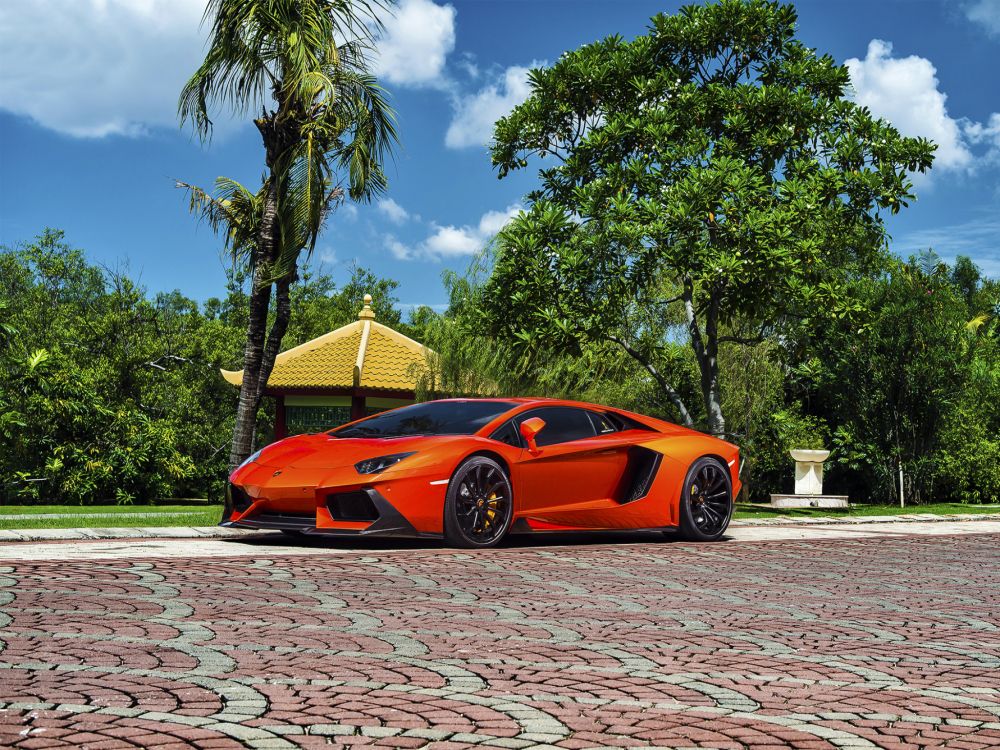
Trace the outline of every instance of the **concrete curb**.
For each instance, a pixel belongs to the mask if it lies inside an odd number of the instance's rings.
[[[238,537],[260,533],[259,531],[228,528],[213,526],[209,527],[138,527],[35,529],[0,529],[0,543],[11,542],[79,541],[84,540],[169,538],[184,539]]]
[[[241,537],[272,533],[266,532],[212,526],[208,527],[145,527],[38,529],[0,530],[0,542],[35,542],[125,539],[154,539],[161,538],[184,539]],[[814,517],[799,518],[787,516],[763,519],[739,519],[732,522],[732,528],[771,526],[836,525],[860,525],[867,524],[989,521],[1000,521],[1000,513],[943,515],[933,514],[915,514],[900,516]]]
[[[738,527],[786,525],[810,525],[814,524],[829,525],[851,525],[881,523],[917,523],[938,522],[991,521],[1000,520],[1000,513],[976,513],[972,514],[951,514],[947,515],[933,514],[913,514],[894,516],[867,516],[845,517],[828,516],[804,517],[780,516],[771,518],[753,519],[740,519],[732,521],[731,526]]]

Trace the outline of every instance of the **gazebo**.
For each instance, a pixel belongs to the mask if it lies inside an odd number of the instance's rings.
[[[426,368],[428,348],[389,327],[377,322],[371,306],[371,295],[366,295],[358,320],[277,355],[264,394],[276,400],[275,440],[291,434],[321,431],[381,411],[414,402],[417,380]],[[221,370],[222,376],[231,384],[241,387],[243,371]]]

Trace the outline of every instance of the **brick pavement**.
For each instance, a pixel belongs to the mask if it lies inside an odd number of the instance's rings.
[[[607,747],[816,748],[910,747],[1000,748],[1000,534],[761,542],[594,544],[576,547],[526,547],[484,551],[376,547],[352,554],[284,554],[263,547],[255,557],[171,558],[0,561],[0,747],[274,748],[361,744],[395,747]]]

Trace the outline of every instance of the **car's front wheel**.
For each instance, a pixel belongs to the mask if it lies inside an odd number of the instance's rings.
[[[512,487],[506,472],[500,464],[486,456],[474,456],[462,463],[454,473],[449,483],[444,510],[444,532],[446,541],[453,546],[465,548],[486,548],[498,544],[510,527],[513,513]]]
[[[733,510],[732,485],[730,475],[725,466],[715,458],[703,457],[694,462],[686,475],[680,500],[680,526],[679,531],[682,538],[691,541],[715,541],[722,537],[730,522]]]

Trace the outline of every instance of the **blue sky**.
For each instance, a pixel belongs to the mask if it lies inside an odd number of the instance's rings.
[[[262,155],[252,125],[221,120],[213,142],[204,146],[177,125],[174,112],[178,88],[200,60],[205,35],[198,29],[203,0],[13,0],[0,7],[0,244],[28,241],[47,226],[65,229],[69,242],[84,249],[93,262],[129,268],[152,292],[177,288],[199,300],[224,293],[224,272],[219,239],[189,215],[175,178],[209,187],[216,176],[227,175],[254,185],[261,173]],[[563,51],[614,33],[629,37],[642,33],[651,14],[675,11],[679,3],[638,0],[403,0],[382,44],[377,65],[398,112],[402,145],[389,171],[390,187],[383,203],[343,208],[330,219],[313,260],[343,280],[352,261],[399,281],[402,305],[445,303],[442,269],[464,269],[472,255],[517,207],[536,179],[530,169],[498,182],[485,148],[492,121],[526,96],[526,68],[555,59]],[[903,256],[930,245],[945,258],[968,254],[991,275],[1000,277],[1000,58],[1000,0],[812,0],[798,3],[801,40],[849,64],[858,99],[907,134],[929,136],[941,144],[936,169],[918,184],[919,200],[890,224],[894,249]]]

